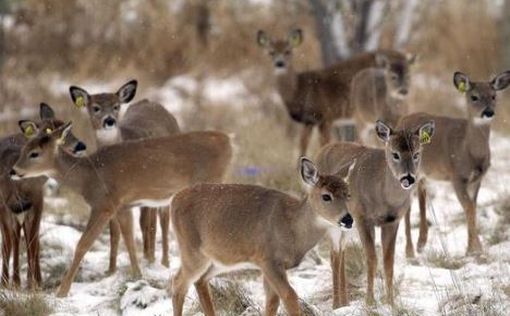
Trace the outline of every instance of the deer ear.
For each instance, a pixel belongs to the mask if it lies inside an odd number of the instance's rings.
[[[124,86],[120,87],[116,94],[118,96],[121,103],[127,103],[131,101],[134,97],[136,93],[137,85],[137,80],[132,80],[122,85]]]
[[[407,63],[410,65],[412,65],[417,61],[418,57],[418,55],[416,54],[411,53],[407,53],[406,56]]]
[[[257,33],[257,41],[258,45],[264,48],[267,48],[270,44],[271,41],[269,37],[266,32],[262,30],[258,30]]]
[[[317,168],[312,161],[305,157],[301,157],[300,160],[300,172],[302,180],[306,183],[310,185],[314,185],[318,184],[319,176]]]
[[[351,176],[355,166],[357,162],[357,159],[353,159],[353,160],[348,162],[340,167],[338,172],[335,176],[341,177],[346,183],[349,183],[349,180]]]
[[[417,135],[418,133],[419,139],[421,144],[427,144],[431,142],[431,139],[434,134],[435,130],[435,123],[433,120],[427,122],[420,126],[416,132]]]
[[[74,104],[79,108],[82,108],[88,104],[90,100],[90,96],[87,91],[79,87],[75,86],[70,86],[69,91]]]
[[[51,119],[55,118],[55,114],[53,110],[48,104],[44,103],[40,103],[40,119],[43,120]]]
[[[510,83],[510,70],[508,70],[498,75],[491,81],[491,85],[494,90],[502,90],[506,88],[507,88]]]
[[[67,137],[71,132],[72,128],[72,122],[70,121],[59,127],[52,132],[51,136],[56,138],[57,140],[57,144],[60,145],[64,144]]]
[[[390,63],[388,58],[385,54],[381,53],[376,53],[375,57],[376,65],[381,68],[385,68],[389,66]]]
[[[20,120],[18,123],[19,126],[21,131],[26,138],[32,138],[36,136],[38,132],[39,129],[36,123],[32,121],[28,120]]]
[[[292,48],[293,47],[294,48],[298,46],[302,43],[303,39],[303,31],[300,29],[295,29],[291,31],[290,30],[288,37],[288,41]]]
[[[393,133],[393,131],[391,127],[390,127],[380,120],[379,119],[376,123],[375,130],[376,128],[376,133],[379,139],[381,139],[384,143],[388,142],[390,137]]]
[[[466,74],[457,71],[456,73],[455,71],[453,78],[453,82],[455,86],[459,92],[464,93],[468,91],[472,88],[471,82],[469,78]]]

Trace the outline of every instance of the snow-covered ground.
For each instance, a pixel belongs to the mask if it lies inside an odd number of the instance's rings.
[[[508,195],[506,185],[510,180],[508,155],[510,151],[510,140],[495,134],[492,139],[493,151],[493,165],[484,181],[480,194],[478,217],[486,252],[480,258],[464,257],[467,237],[462,211],[448,183],[430,182],[433,208],[429,209],[429,218],[432,222],[428,244],[424,254],[418,255],[416,260],[410,262],[405,258],[403,228],[399,233],[396,253],[395,278],[398,296],[396,300],[400,310],[419,315],[435,315],[457,311],[456,315],[473,314],[504,314],[510,306],[510,299],[506,296],[510,282],[510,240],[490,246],[488,240],[499,218],[495,210],[502,199]],[[64,299],[56,299],[51,293],[47,293],[48,299],[55,304],[55,315],[168,315],[171,311],[171,302],[166,290],[169,278],[180,267],[176,242],[171,243],[171,267],[167,269],[158,263],[149,264],[141,259],[144,275],[143,280],[130,280],[128,270],[129,264],[126,251],[122,251],[119,256],[119,271],[110,277],[103,276],[108,264],[108,239],[104,234],[83,260],[77,279],[73,284],[69,296]],[[308,257],[297,269],[289,272],[291,282],[299,295],[317,315],[365,315],[369,310],[363,302],[363,298],[353,301],[349,306],[332,311],[331,306],[331,275],[327,258],[322,259],[323,264],[318,264]],[[69,263],[80,232],[72,227],[58,224],[54,217],[46,216],[41,229],[42,256],[41,260],[45,279]],[[236,282],[253,305],[243,315],[258,315],[263,309],[264,297],[260,276],[250,274],[249,277],[236,276]],[[457,269],[441,269],[433,262],[429,262],[429,258],[436,258],[438,254],[458,263]],[[189,315],[200,315],[194,290],[190,289],[186,305]],[[383,280],[379,272],[376,287],[378,302],[383,294]],[[378,304],[374,310],[382,315],[391,314],[390,307]],[[416,240],[417,204],[413,208],[413,234]],[[229,278],[213,282],[218,286],[226,282]],[[364,279],[361,285],[361,292],[365,290]],[[510,237],[510,228],[506,227],[506,234]],[[159,251],[157,257],[162,257]],[[137,237],[140,241],[140,232]]]
[[[479,196],[478,221],[485,249],[481,257],[465,257],[467,233],[463,212],[449,184],[430,181],[429,219],[432,223],[425,252],[412,261],[406,260],[404,248],[405,242],[403,228],[399,233],[396,252],[395,277],[397,314],[426,315],[451,314],[460,315],[505,314],[510,305],[510,226],[504,226],[499,243],[491,238],[501,216],[496,210],[509,194],[507,184],[510,180],[510,138],[493,133],[492,141],[492,166],[485,178]],[[172,238],[171,247],[171,265],[168,269],[157,263],[149,264],[141,258],[141,235],[138,230],[137,235],[140,262],[143,270],[143,280],[131,280],[129,274],[129,261],[126,251],[120,251],[117,274],[104,276],[108,265],[109,247],[107,234],[102,235],[82,262],[78,275],[67,298],[57,300],[49,289],[44,292],[48,300],[54,304],[55,315],[169,315],[171,311],[171,302],[166,289],[170,278],[179,268],[178,246]],[[301,298],[316,315],[360,315],[370,314],[392,315],[389,306],[381,304],[369,309],[364,303],[363,295],[345,307],[333,311],[331,299],[331,274],[327,257],[324,253],[321,265],[308,256],[297,269],[289,272],[290,281]],[[57,285],[70,261],[81,232],[73,227],[62,223],[72,222],[72,215],[61,218],[49,215],[44,218],[41,229],[41,262],[45,284],[50,287]],[[205,97],[219,104],[229,101],[233,104],[250,105],[249,91],[239,82],[234,84],[228,79],[208,79],[201,88]],[[148,91],[147,96],[177,107],[169,110],[176,111],[186,106],[185,96],[198,88],[195,83],[185,76],[170,80],[162,90]],[[241,315],[260,315],[263,310],[264,298],[261,278],[258,274],[235,275],[236,291],[240,292],[250,307]],[[191,287],[185,307],[188,315],[202,315],[193,289]],[[376,298],[379,303],[384,293],[382,273],[378,273],[376,288]],[[417,240],[418,206],[415,200],[412,216],[413,236]],[[55,207],[72,210],[72,206],[58,197],[47,201]],[[65,95],[68,84],[56,83],[53,87],[54,93]],[[217,287],[226,286],[231,278],[227,275],[212,282]],[[365,279],[353,281],[361,288],[356,290],[365,293]],[[91,83],[85,86],[93,93],[104,89]],[[161,258],[161,245],[157,244],[157,259]],[[454,267],[450,269],[438,267],[447,265]],[[353,243],[358,238],[353,231]],[[446,261],[443,265],[437,261]]]

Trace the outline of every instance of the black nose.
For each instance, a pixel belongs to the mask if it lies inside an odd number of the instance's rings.
[[[74,149],[75,153],[78,153],[86,150],[86,144],[80,141],[76,144],[76,145]]]
[[[492,118],[495,114],[494,110],[490,109],[486,109],[482,112],[482,116],[484,119],[484,117],[488,118]]]
[[[403,188],[406,189],[410,188],[416,181],[415,177],[409,174],[400,179],[400,182]]]
[[[107,117],[104,121],[104,127],[112,127],[116,124],[116,120],[115,119],[111,117]]]
[[[10,176],[12,176],[16,175],[16,171],[13,169],[11,169],[9,173]]]
[[[399,90],[399,93],[402,95],[407,95],[408,94],[408,90],[405,88],[403,88]]]
[[[350,228],[348,229],[352,228],[352,225],[354,221],[351,215],[350,214],[346,214],[340,221],[340,225],[341,227]]]
[[[275,64],[275,65],[277,68],[281,68],[285,67],[285,63],[282,61],[277,61]]]

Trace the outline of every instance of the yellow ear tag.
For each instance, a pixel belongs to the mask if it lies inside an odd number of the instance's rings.
[[[420,143],[423,144],[427,144],[431,142],[431,138],[429,134],[427,133],[429,132],[423,131],[420,134]]]
[[[65,142],[65,137],[62,135],[61,137],[57,139],[56,143],[58,144],[56,145],[63,145]]]
[[[466,84],[464,81],[461,81],[458,86],[458,89],[461,93],[465,93],[467,91]]]
[[[76,106],[79,108],[81,108],[85,106],[84,98],[82,96],[78,96],[75,101]]]
[[[31,137],[34,133],[34,128],[30,125],[28,125],[24,130],[24,135],[27,137]]]
[[[45,132],[47,133],[45,134],[51,134],[53,130],[50,128],[46,128]]]

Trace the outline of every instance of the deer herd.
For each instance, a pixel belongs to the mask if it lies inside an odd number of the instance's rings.
[[[1,177],[0,182],[0,220],[2,236],[2,286],[11,286],[9,267],[12,253],[12,286],[20,286],[20,242],[23,229],[27,252],[27,286],[34,290],[41,286],[39,231],[43,206],[43,184],[50,177],[82,196],[90,208],[90,218],[74,252],[74,257],[56,293],[59,298],[67,296],[83,258],[108,223],[110,230],[110,259],[107,273],[116,273],[118,248],[121,235],[128,251],[133,277],[141,277],[134,236],[132,207],[139,207],[144,257],[150,262],[155,261],[156,222],[159,217],[162,236],[162,264],[168,267],[170,221],[179,246],[181,265],[169,285],[174,315],[182,315],[184,301],[190,285],[194,284],[204,315],[215,315],[208,282],[212,277],[234,270],[254,269],[261,270],[266,298],[265,315],[276,315],[280,301],[289,315],[301,315],[298,297],[287,278],[286,271],[299,265],[305,255],[325,237],[331,241],[330,261],[333,279],[333,309],[349,304],[345,266],[345,239],[352,227],[356,227],[366,256],[367,278],[366,302],[375,303],[374,286],[377,264],[374,227],[381,227],[382,256],[387,302],[392,305],[394,297],[393,285],[395,244],[400,220],[405,217],[406,256],[412,258],[415,254],[410,232],[410,214],[413,189],[417,188],[420,212],[418,252],[422,252],[426,244],[428,231],[426,178],[450,181],[465,213],[468,231],[467,254],[479,254],[482,250],[476,223],[477,198],[482,180],[490,165],[489,137],[496,106],[496,93],[510,85],[510,71],[503,72],[490,81],[478,83],[459,71],[453,75],[453,86],[466,97],[467,115],[464,119],[421,113],[409,113],[406,99],[410,89],[410,69],[416,57],[389,49],[363,53],[329,67],[305,72],[295,71],[291,52],[303,42],[303,32],[296,28],[284,39],[274,39],[264,31],[257,32],[256,41],[272,59],[277,90],[291,118],[303,126],[300,144],[299,175],[308,187],[307,195],[300,199],[280,191],[255,185],[222,183],[234,156],[231,136],[217,131],[181,132],[176,119],[160,104],[147,100],[139,101],[130,105],[124,115],[120,115],[121,106],[133,101],[138,83],[132,79],[114,93],[89,94],[83,87],[71,86],[69,90],[73,105],[87,110],[99,149],[94,153],[86,154],[86,145],[72,134],[72,123],[59,120],[50,106],[42,102],[38,121],[23,120],[19,122],[20,133],[7,136],[0,140]],[[332,123],[339,119],[352,119],[356,124],[358,142],[330,142]],[[321,148],[313,161],[305,157],[314,125],[319,127]]]

